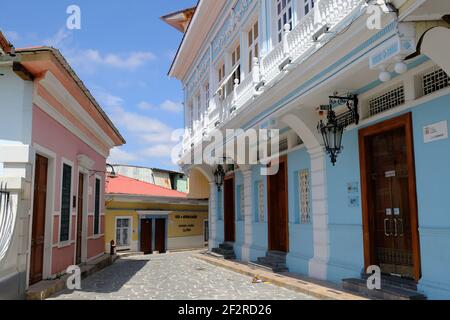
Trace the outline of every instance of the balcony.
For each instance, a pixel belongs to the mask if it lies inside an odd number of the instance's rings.
[[[258,96],[264,93],[264,88],[270,87],[284,77],[287,70],[296,66],[306,59],[324,43],[315,38],[319,30],[332,32],[340,25],[351,23],[349,18],[352,13],[359,14],[366,5],[366,0],[321,0],[311,12],[303,18],[294,26],[293,30],[289,30],[289,25],[286,24],[282,41],[259,60],[255,58],[252,72],[245,77],[240,83],[236,80],[232,89],[226,84],[230,82],[229,78],[222,82],[212,100],[212,107],[206,116],[205,126],[200,131],[208,133],[230,120]],[[194,133],[195,138],[199,139],[198,135]],[[191,144],[198,142],[190,140]],[[185,146],[188,151],[191,146]]]

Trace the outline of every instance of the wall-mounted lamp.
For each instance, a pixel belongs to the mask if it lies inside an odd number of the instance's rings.
[[[329,97],[329,103],[327,113],[327,121],[326,125],[321,119],[317,127],[322,136],[326,152],[330,155],[331,161],[334,167],[338,155],[342,150],[342,138],[345,127],[352,121],[356,124],[359,124],[358,101],[357,95],[349,94],[345,97],[337,96],[337,95]],[[337,116],[333,108],[335,106],[344,104],[345,103],[349,110]],[[320,109],[324,109],[322,105]]]
[[[91,177],[98,173],[104,173],[108,175],[106,176],[112,179],[113,179],[118,177],[113,166],[110,164],[106,164],[106,167],[111,169],[111,171],[106,171],[108,170],[103,171],[95,170],[89,170],[90,174]]]

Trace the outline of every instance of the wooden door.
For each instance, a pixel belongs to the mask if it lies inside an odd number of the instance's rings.
[[[269,250],[275,251],[288,252],[289,248],[288,235],[288,200],[287,177],[287,157],[281,157],[279,163],[279,168],[278,173],[267,177],[268,195],[268,230]]]
[[[166,251],[166,219],[164,218],[160,218],[155,220],[155,250],[159,252],[160,253],[165,253]]]
[[[225,242],[235,242],[235,206],[234,183],[234,176],[230,176],[225,179],[224,184],[224,238]]]
[[[140,251],[141,251],[145,254],[150,254],[153,252],[152,247],[152,220],[148,219],[142,219],[141,222],[140,246]]]
[[[76,232],[77,230],[76,243],[76,263],[77,265],[81,264],[82,260],[82,231],[83,221],[84,199],[83,197],[84,193],[84,175],[81,173],[79,173],[78,188],[78,193],[77,216],[77,227]]]
[[[383,273],[395,275],[418,280],[420,276],[420,268],[415,181],[415,172],[413,158],[412,136],[410,114],[365,129],[360,132],[363,203],[363,214],[365,237],[365,247],[366,265],[378,265]]]
[[[47,188],[48,159],[39,155],[36,155],[35,168],[34,195],[32,229],[31,246],[30,269],[30,284],[34,284],[42,280],[43,276],[44,241],[45,231],[45,220],[46,210]]]

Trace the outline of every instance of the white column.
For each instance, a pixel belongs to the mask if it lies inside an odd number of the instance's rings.
[[[253,224],[252,214],[253,210],[252,205],[253,201],[252,200],[252,173],[251,169],[241,171],[243,176],[244,182],[243,186],[244,198],[244,243],[242,247],[241,257],[242,261],[246,261],[246,262],[250,261],[250,249],[252,241],[252,234],[253,236],[252,229]]]
[[[309,262],[309,275],[314,278],[326,280],[327,275],[327,269],[329,257],[329,241],[328,218],[327,198],[326,179],[326,169],[325,165],[326,157],[322,147],[318,147],[308,151],[311,158],[311,177],[312,199],[313,238],[314,252],[314,256]]]
[[[217,223],[216,225],[217,217],[217,201],[216,197],[217,193],[217,187],[215,183],[214,182],[210,182],[210,186],[209,207],[209,241],[208,246],[209,244],[209,251],[218,246],[216,237]]]

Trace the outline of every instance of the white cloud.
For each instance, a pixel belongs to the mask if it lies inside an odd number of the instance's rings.
[[[20,34],[18,32],[9,30],[11,31],[5,31],[5,35],[8,40],[14,43],[15,42],[20,40],[21,38]]]
[[[138,108],[142,110],[150,110],[154,108],[154,106],[150,103],[143,101],[138,104]]]
[[[108,163],[115,164],[126,164],[132,161],[134,161],[138,159],[138,158],[139,157],[132,153],[123,150],[118,148],[115,148],[111,150],[110,156],[108,159]]]
[[[183,107],[182,103],[178,102],[175,102],[170,100],[166,100],[161,104],[161,108],[166,111],[178,113],[183,111]]]
[[[67,29],[63,27],[63,28],[59,29],[57,33],[51,37],[43,40],[44,45],[52,47],[59,49],[63,49],[68,41],[71,37],[72,35]]]
[[[88,49],[79,49],[73,42],[73,32],[64,27],[60,28],[56,34],[46,39],[41,40],[40,42],[47,46],[50,46],[59,49],[64,55],[73,67],[83,72],[91,74],[95,72],[98,67],[106,67],[130,71],[134,71],[149,62],[158,59],[154,53],[147,51],[136,51],[116,53],[112,52],[102,52],[98,50],[90,48]],[[13,32],[10,34],[14,37],[16,33]],[[145,85],[145,82],[138,85]]]
[[[72,55],[71,62],[85,70],[94,69],[97,67],[108,67],[130,71],[134,71],[138,68],[146,64],[147,62],[156,60],[156,56],[151,52],[134,52],[118,54],[116,53],[102,53],[98,50],[92,49],[87,49],[85,50],[77,50],[76,55]]]
[[[164,158],[171,157],[173,146],[172,144],[157,144],[145,149],[140,153],[143,155],[148,157],[157,158]]]
[[[121,98],[113,95],[98,88],[94,88],[94,93],[100,103],[102,104],[114,123],[118,126],[123,133],[128,136],[127,140],[135,142],[138,146],[138,150],[133,150],[133,153],[125,152],[123,150],[115,149],[111,156],[111,162],[117,162],[128,163],[135,160],[150,160],[154,159],[160,161],[161,159],[167,162],[171,162],[172,150],[180,142],[172,141],[172,134],[174,130],[171,126],[155,118],[126,110],[124,106],[125,101]]]

